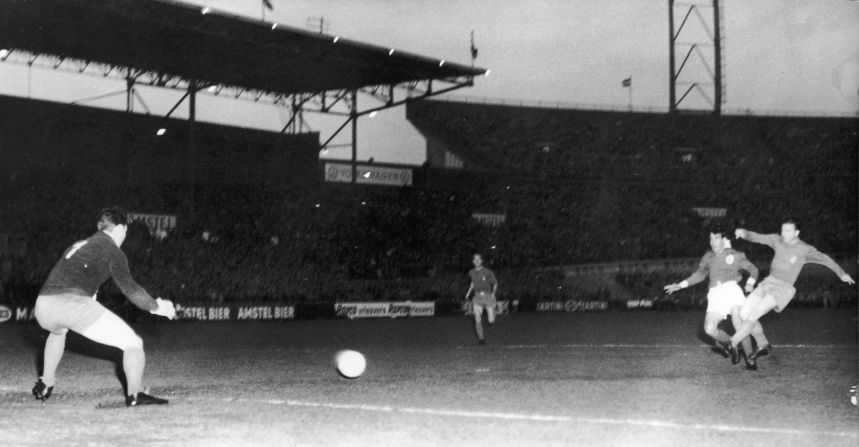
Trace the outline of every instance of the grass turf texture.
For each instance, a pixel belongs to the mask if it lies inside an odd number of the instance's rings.
[[[516,314],[502,317],[487,332],[488,346],[476,346],[472,320],[466,317],[275,322],[145,324],[134,327],[144,339],[147,355],[146,383],[155,395],[172,400],[167,407],[96,410],[96,406],[123,402],[115,364],[121,354],[70,334],[53,397],[43,406],[28,393],[35,379],[37,358],[45,334],[34,324],[0,324],[0,445],[18,445],[340,445],[347,446],[406,445],[541,446],[564,445],[714,446],[719,445],[859,445],[859,409],[849,403],[849,387],[857,381],[857,310],[790,310],[762,321],[775,351],[759,361],[760,371],[750,372],[711,352],[701,340],[702,312],[614,312],[579,314]],[[354,349],[367,356],[368,370],[356,381],[338,376],[333,357],[340,349]]]

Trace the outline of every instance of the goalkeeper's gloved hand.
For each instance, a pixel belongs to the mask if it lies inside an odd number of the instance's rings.
[[[150,311],[151,313],[156,315],[163,316],[171,320],[175,318],[176,314],[174,303],[170,300],[166,300],[161,298],[157,298],[156,302],[158,306],[155,310]]]

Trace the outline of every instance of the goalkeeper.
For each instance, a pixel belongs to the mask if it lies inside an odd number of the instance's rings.
[[[72,330],[93,341],[118,348],[123,351],[123,368],[127,382],[126,405],[130,407],[142,405],[167,404],[167,400],[155,397],[142,392],[142,379],[145,363],[145,357],[142,340],[129,325],[112,312],[96,301],[97,289],[111,277],[126,297],[138,307],[151,313],[173,319],[175,315],[174,305],[170,300],[154,299],[131,277],[126,256],[120,249],[128,230],[128,216],[121,208],[113,207],[101,210],[97,225],[99,231],[87,239],[76,242],[64,252],[63,256],[52,269],[37,298],[34,311],[35,317],[41,327],[50,332],[45,345],[43,372],[32,391],[35,398],[44,402],[50,397],[56,381],[56,370],[64,352],[67,331]]]

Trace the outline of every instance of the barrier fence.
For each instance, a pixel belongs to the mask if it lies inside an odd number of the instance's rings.
[[[176,303],[177,316],[174,321],[207,321],[216,322],[239,321],[278,321],[337,318],[354,319],[377,318],[408,318],[441,316],[462,314],[472,315],[472,307],[468,302],[461,301],[440,300],[432,301],[348,302],[289,303],[285,302],[271,304],[236,303],[214,304]],[[522,300],[514,299],[498,300],[496,304],[496,315],[524,312],[578,312],[702,310],[706,308],[705,295],[684,297],[662,295],[655,297],[646,297],[622,300],[586,300],[576,299]],[[0,304],[0,324],[34,321],[32,305]],[[790,307],[856,307],[857,301],[855,295],[851,301],[828,302],[826,293],[796,297]],[[139,311],[128,302],[120,301],[124,304],[117,309],[112,303],[109,307],[123,317],[134,320],[147,319],[160,322],[165,320]]]

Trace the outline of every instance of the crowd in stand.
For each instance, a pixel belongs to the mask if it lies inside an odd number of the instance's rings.
[[[26,256],[5,255],[2,284],[7,301],[29,302],[66,245],[95,231],[94,212],[103,204],[120,203],[131,211],[178,215],[178,228],[157,236],[136,222],[124,247],[137,280],[155,294],[186,302],[226,302],[459,299],[465,293],[471,252],[480,251],[500,275],[502,296],[522,300],[611,299],[606,289],[579,289],[561,276],[535,273],[535,268],[597,262],[700,257],[707,249],[707,227],[711,219],[693,212],[694,207],[723,207],[730,210],[725,223],[775,233],[780,219],[791,215],[803,221],[803,239],[841,259],[856,259],[856,125],[838,121],[819,124],[795,119],[683,119],[666,126],[664,116],[447,106],[409,114],[469,157],[479,174],[426,169],[427,184],[406,188],[318,184],[233,182],[228,184],[201,178],[193,191],[193,216],[188,210],[188,184],[181,182],[140,185],[128,183],[110,184],[72,180],[46,183],[37,175],[1,179],[10,199],[3,210],[2,233],[26,235]],[[855,295],[838,288],[834,278],[811,276],[799,281],[802,300],[855,305]],[[632,298],[660,297],[662,286],[677,278],[651,272],[612,279]],[[765,248],[747,246],[749,257],[764,269],[771,255]],[[504,222],[492,227],[472,218],[474,213],[503,214]],[[692,292],[690,301],[707,292]]]

